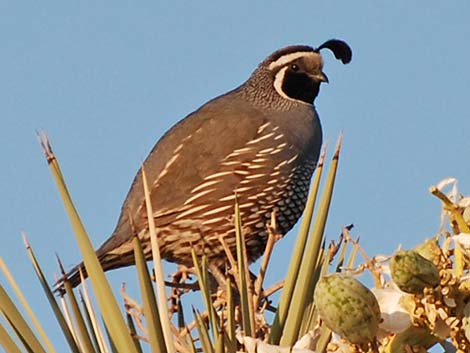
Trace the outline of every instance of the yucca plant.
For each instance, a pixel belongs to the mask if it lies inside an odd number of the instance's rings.
[[[276,231],[276,218],[274,213],[269,226],[269,239],[256,277],[250,274],[238,206],[234,204],[237,249],[236,256],[227,251],[227,272],[213,277],[206,258],[199,258],[193,253],[194,268],[180,273],[173,281],[171,292],[166,288],[152,216],[149,220],[154,270],[149,270],[138,237],[132,239],[140,292],[139,298],[131,298],[123,288],[120,295],[124,301],[125,316],[103,272],[68,192],[56,158],[45,136],[41,135],[41,144],[74,230],[90,282],[83,281],[79,290],[73,290],[64,276],[62,290],[56,295],[47,283],[32,249],[25,241],[33,266],[72,352],[163,352],[204,353],[287,351],[318,352],[424,352],[437,343],[465,352],[470,351],[470,288],[468,278],[470,253],[468,249],[470,202],[454,189],[450,196],[441,192],[445,186],[456,181],[448,179],[430,191],[443,201],[443,214],[448,216],[450,227],[411,251],[399,250],[391,260],[381,257],[369,258],[350,235],[351,227],[344,227],[339,240],[326,246],[324,231],[338,166],[341,138],[337,145],[320,195],[320,183],[324,167],[325,149],[320,157],[285,280],[267,289],[264,280],[273,247],[280,236]],[[5,324],[0,324],[0,344],[8,352],[57,352],[48,338],[6,266],[0,258],[0,267],[17,299],[12,299],[0,284],[0,308]],[[188,316],[189,304],[186,293],[197,289],[204,304],[202,308],[194,307]],[[360,283],[355,277],[365,271],[370,271],[374,285],[369,288]],[[281,291],[279,299],[275,304],[271,298],[275,291]],[[148,214],[153,215],[147,192],[145,187]],[[365,262],[355,267],[359,253]],[[20,314],[18,304],[25,310],[27,319]],[[274,312],[274,319],[268,320],[268,311]],[[188,276],[198,280],[188,283]]]

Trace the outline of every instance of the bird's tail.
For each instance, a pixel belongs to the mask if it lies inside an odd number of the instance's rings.
[[[77,286],[81,283],[81,279],[80,272],[82,272],[85,280],[88,276],[86,269],[83,262],[81,262],[81,263],[73,267],[69,272],[64,275],[60,279],[55,282],[53,288],[56,293],[63,293],[65,290],[64,285],[65,281],[69,282],[72,286],[72,288],[76,287]]]
[[[102,267],[103,271],[106,271],[118,268],[125,267],[132,265],[135,263],[133,251],[129,251],[118,255],[110,253],[98,256],[98,258]],[[62,278],[55,283],[54,287],[54,291],[59,292],[59,293],[64,291],[64,281],[68,281],[74,289],[76,287],[81,283],[80,271],[82,273],[85,280],[88,276],[86,269],[83,262],[81,263],[75,266]]]
[[[123,222],[118,225],[113,233],[100,247],[96,252],[96,255],[102,267],[103,271],[107,271],[121,267],[131,266],[135,263],[132,243],[129,234],[132,234],[131,225],[127,222]],[[63,292],[64,288],[64,281],[67,280],[72,286],[73,289],[81,283],[80,270],[83,274],[85,280],[88,276],[86,269],[83,262],[81,262],[64,275],[62,278],[55,283],[54,288],[55,292]]]

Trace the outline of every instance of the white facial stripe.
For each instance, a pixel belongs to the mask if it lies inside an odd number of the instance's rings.
[[[309,55],[319,55],[319,54],[315,52],[306,51],[304,52],[297,52],[281,56],[280,58],[273,62],[269,64],[269,69],[272,70],[275,68],[283,66],[286,64],[291,62],[301,57]]]
[[[285,73],[288,68],[286,67],[284,67],[276,73],[274,83],[274,87],[278,94],[282,97],[286,99],[292,100],[293,99],[289,97],[283,92],[282,88],[282,86],[284,79]]]

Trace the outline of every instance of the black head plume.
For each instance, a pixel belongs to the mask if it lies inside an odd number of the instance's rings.
[[[322,49],[328,49],[332,51],[336,59],[337,59],[341,60],[343,64],[347,64],[351,61],[352,55],[352,51],[348,44],[345,42],[341,40],[336,39],[332,39],[327,41],[321,45],[316,49],[316,51],[320,51]]]

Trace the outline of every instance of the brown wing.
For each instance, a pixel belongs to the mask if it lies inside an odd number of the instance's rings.
[[[241,206],[251,207],[250,199],[263,192],[262,187],[269,183],[279,183],[289,177],[288,173],[299,156],[299,146],[291,145],[281,131],[285,131],[273,122],[279,119],[272,119],[233,92],[230,96],[225,95],[215,99],[181,121],[168,131],[156,145],[144,163],[145,170],[151,187],[151,196],[155,219],[157,226],[164,226],[186,216],[199,217],[210,212],[223,211],[223,207],[233,207],[233,194],[237,192]],[[131,235],[128,216],[130,215],[137,230],[147,227],[146,215],[141,175],[140,171],[136,176],[123,206],[120,218],[112,239],[104,244],[98,253],[103,253],[128,240]],[[308,120],[310,126],[313,116],[313,111]]]

